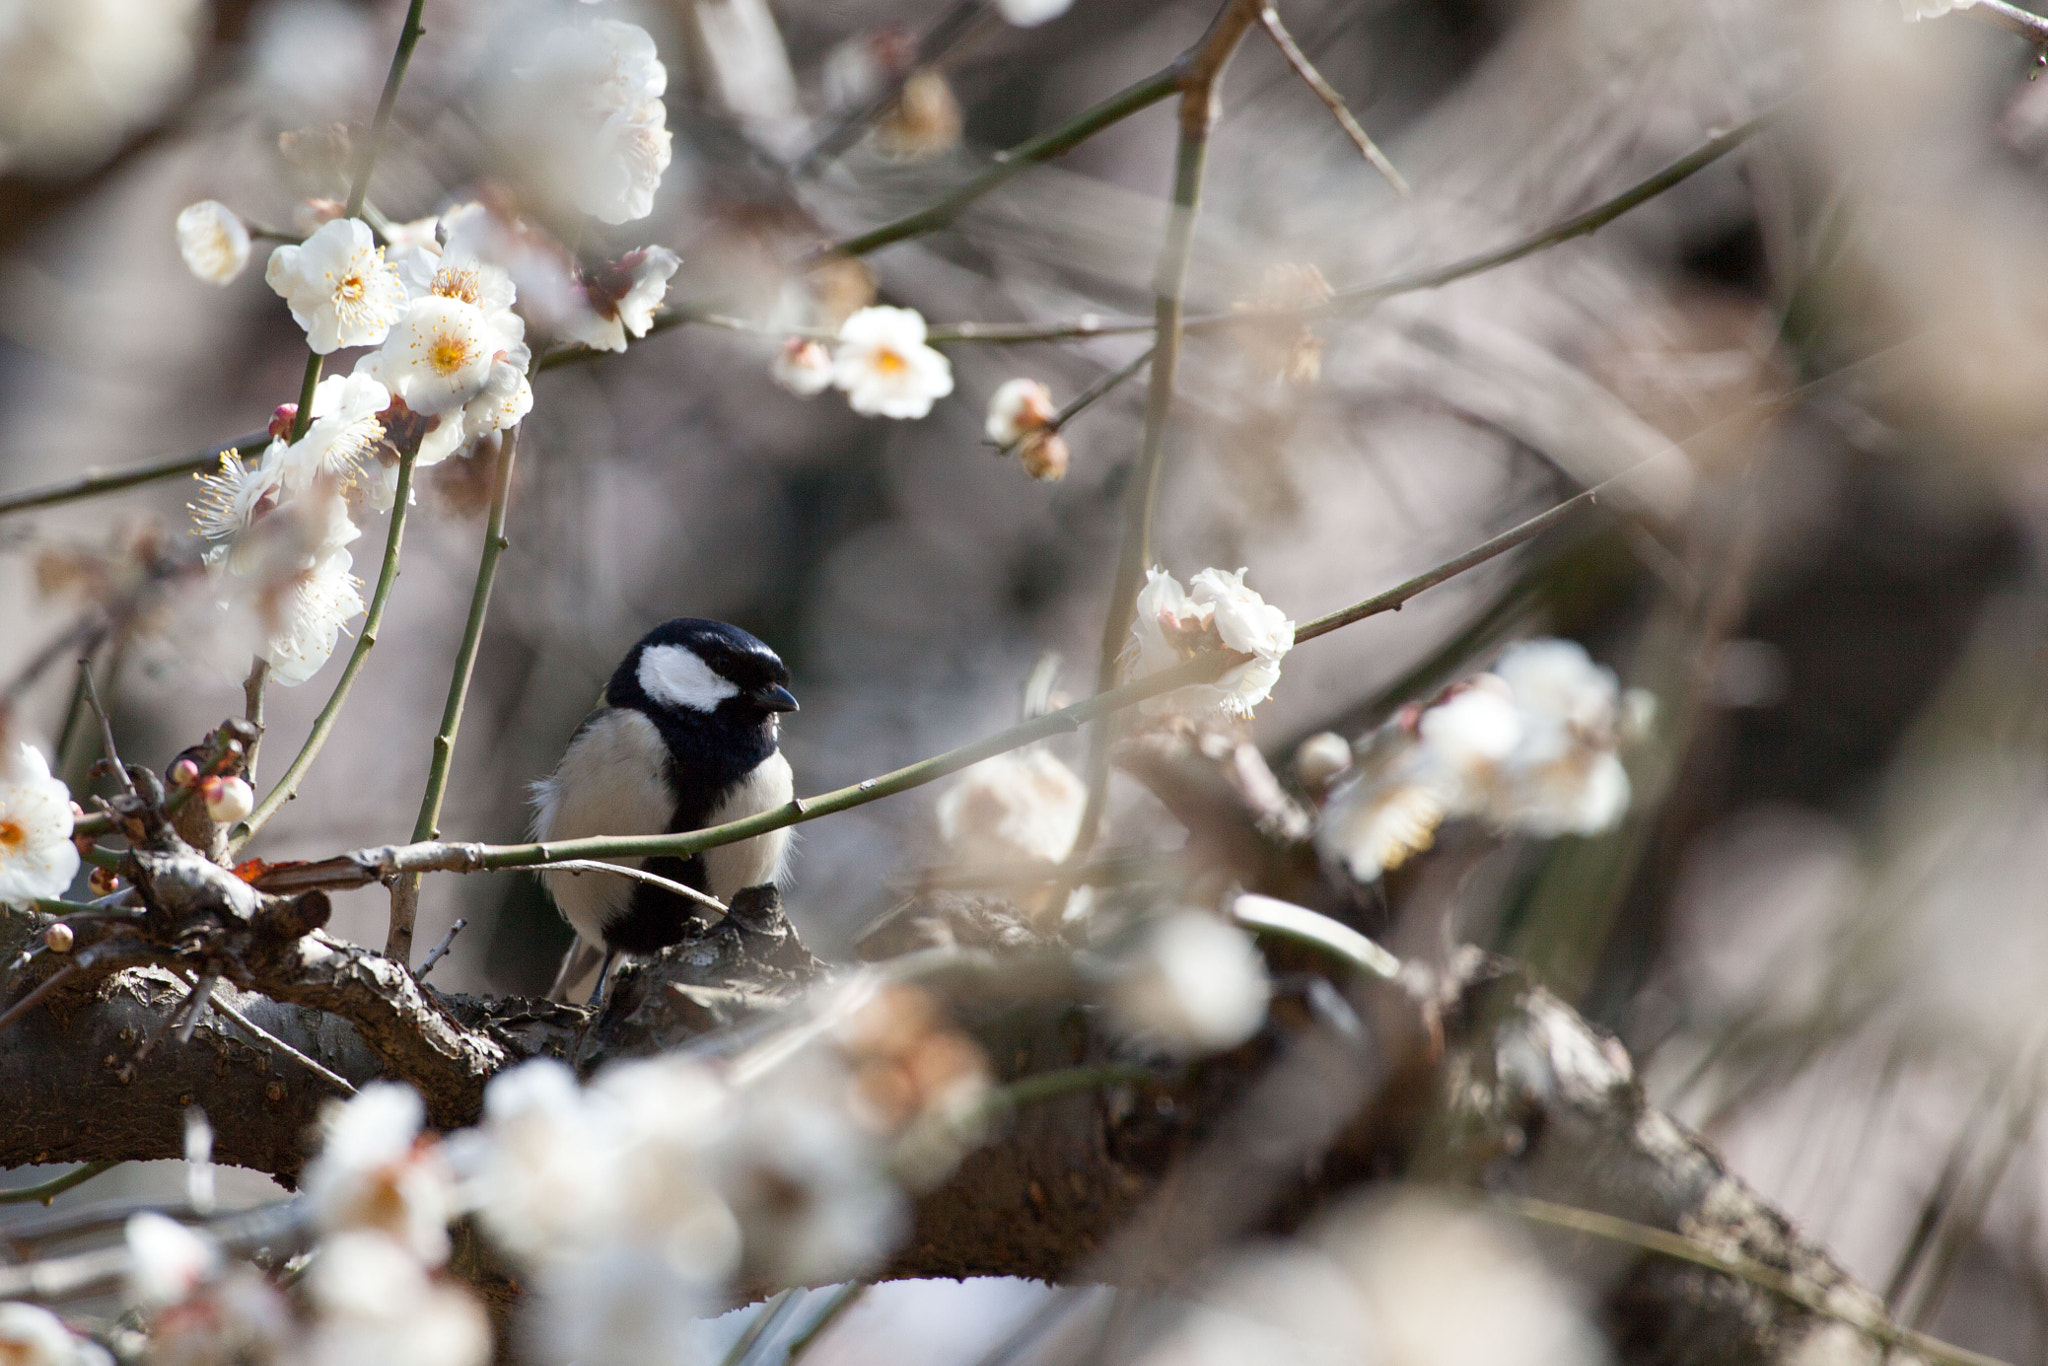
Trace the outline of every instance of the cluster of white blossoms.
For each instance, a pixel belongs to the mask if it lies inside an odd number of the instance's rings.
[[[1136,598],[1132,632],[1121,657],[1126,679],[1140,679],[1177,665],[1209,649],[1222,647],[1253,657],[1225,672],[1215,683],[1191,685],[1145,704],[1153,712],[1190,706],[1246,717],[1269,695],[1280,677],[1281,660],[1293,645],[1294,623],[1244,584],[1244,568],[1232,573],[1210,568],[1196,574],[1185,589],[1169,572],[1153,567]]]
[[[953,392],[954,383],[949,359],[926,343],[927,329],[923,316],[913,309],[889,306],[868,306],[854,312],[842,323],[833,349],[814,339],[790,338],[770,368],[774,379],[791,392],[808,398],[834,385],[846,394],[852,411],[867,416],[912,419],[925,418],[935,401]]]
[[[59,898],[68,889],[80,866],[81,857],[72,840],[74,808],[67,785],[52,775],[41,751],[28,743],[0,744],[0,903],[23,906],[40,898]]]
[[[1637,690],[1623,696],[1611,671],[1594,663],[1576,642],[1546,639],[1518,643],[1504,651],[1492,671],[1461,681],[1427,706],[1407,708],[1357,745],[1356,770],[1335,784],[1325,805],[1317,837],[1320,850],[1361,882],[1370,882],[1432,844],[1438,827],[1452,818],[1475,817],[1497,830],[1545,836],[1598,834],[1614,827],[1628,807],[1632,789],[1617,749],[1646,722],[1652,699]]]
[[[107,1350],[89,1339],[73,1334],[57,1315],[37,1305],[0,1301],[0,1361],[12,1366],[112,1366],[114,1358]]]

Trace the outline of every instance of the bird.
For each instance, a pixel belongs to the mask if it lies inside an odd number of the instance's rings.
[[[739,627],[711,619],[679,618],[658,625],[633,645],[610,678],[598,707],[578,726],[553,774],[534,785],[534,838],[548,843],[598,835],[648,835],[691,831],[787,805],[794,793],[792,771],[778,744],[781,716],[799,709],[785,664],[772,648]],[[559,1001],[602,954],[592,1005],[599,1002],[616,955],[647,955],[691,937],[706,924],[703,904],[640,878],[552,869],[540,875],[560,912],[578,936],[549,995]],[[781,829],[689,856],[609,859],[730,902],[743,889],[780,884],[791,832]]]

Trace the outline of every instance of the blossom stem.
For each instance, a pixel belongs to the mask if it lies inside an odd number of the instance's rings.
[[[272,438],[265,432],[240,438],[223,448],[112,472],[89,471],[80,477],[60,483],[0,496],[0,515],[82,499],[181,476],[207,472],[217,465],[221,454],[229,451],[244,456],[260,452]]]
[[[423,31],[422,23],[424,0],[411,0],[367,137],[359,150],[345,212],[346,217],[361,217],[374,166],[390,121],[395,103],[414,50]]]
[[[40,1203],[47,1206],[59,1195],[123,1164],[119,1161],[104,1160],[87,1163],[59,1176],[35,1185],[0,1190],[0,1206],[31,1203]]]
[[[264,727],[266,693],[270,670],[269,662],[259,657],[253,661],[251,670],[244,684],[245,718],[254,728],[256,734],[246,747],[243,759],[246,780],[253,786],[257,777],[257,763]]]
[[[489,607],[500,556],[509,545],[504,530],[516,454],[517,428],[512,428],[503,437],[470,608],[452,672],[440,726],[435,737],[427,781],[412,836],[414,842],[440,838],[439,823],[460,724]],[[411,875],[394,881],[385,953],[402,962],[410,962],[417,906],[418,875]]]
[[[298,786],[331,733],[341,710],[376,641],[384,612],[398,576],[401,545],[409,500],[415,455],[409,454],[400,458],[395,498],[381,568],[360,633],[331,696],[315,720],[307,738],[278,783],[236,831],[230,849],[238,849],[263,827],[283,804],[296,796]]]
[[[1114,371],[1107,373],[1060,410],[1040,431],[1046,433],[1057,433],[1082,412],[1136,375],[1153,357],[1156,349],[1148,347],[1130,362]],[[999,453],[1005,456],[1013,454],[1025,438],[1021,437],[1001,448]]]
[[[802,798],[750,817],[683,833],[645,836],[610,836],[510,845],[432,841],[362,849],[257,880],[261,890],[274,893],[357,886],[402,872],[452,871],[465,873],[526,867],[572,859],[610,860],[629,856],[690,855],[826,816],[934,782],[993,756],[1074,731],[1100,717],[1190,685],[1211,682],[1250,657],[1221,648],[911,765],[818,796]],[[1509,551],[1597,501],[1597,496],[1641,469],[1641,463],[1528,520],[1439,567],[1296,629],[1296,644],[1377,614],[1397,610],[1408,600],[1463,571]]]
[[[1392,953],[1356,929],[1309,909],[1265,897],[1241,896],[1232,905],[1231,918],[1246,928],[1305,944],[1339,959],[1366,974],[1390,981],[1398,979],[1402,964]]]
[[[1135,600],[1148,566],[1153,562],[1153,529],[1182,342],[1186,283],[1211,131],[1218,113],[1220,75],[1259,14],[1259,0],[1230,0],[1187,62],[1180,88],[1180,128],[1171,211],[1155,277],[1155,324],[1141,450],[1126,501],[1124,534],[1105,619],[1097,679],[1098,693],[1114,686],[1121,647],[1130,626]],[[1116,725],[1114,717],[1104,717],[1090,735],[1085,813],[1069,861],[1076,865],[1086,860],[1096,841],[1107,796],[1110,749]]]
[[[1096,133],[1181,91],[1186,56],[1088,109],[1067,122],[1016,147],[996,155],[995,163],[964,185],[930,205],[894,221],[813,250],[806,259],[807,265],[837,255],[861,256],[885,246],[946,227],[962,210],[1005,184],[1031,166],[1058,157]]]
[[[294,443],[303,438],[311,423],[314,397],[322,376],[324,357],[321,353],[309,350],[289,439]]]

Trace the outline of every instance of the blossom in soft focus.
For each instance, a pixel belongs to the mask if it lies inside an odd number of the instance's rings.
[[[0,7],[0,169],[53,173],[79,169],[112,153],[124,135],[154,118],[189,75],[204,14],[198,0],[14,0]]]
[[[437,1280],[396,1241],[375,1232],[345,1231],[324,1238],[306,1275],[307,1294],[319,1317],[298,1358],[312,1366],[482,1366],[491,1358],[491,1336],[485,1312],[467,1293],[452,1284]]]
[[[727,1131],[736,1099],[726,1085],[701,1063],[678,1056],[621,1062],[603,1070],[588,1089],[586,1102],[593,1106],[611,1145],[602,1158],[608,1167],[607,1203],[600,1208],[603,1241],[622,1240],[659,1248],[679,1270],[706,1284],[722,1279],[736,1265],[740,1232],[711,1168],[709,1150],[715,1138]]]
[[[1035,27],[1059,17],[1070,8],[1073,0],[998,0],[998,8],[1006,21],[1017,27]]]
[[[666,72],[650,34],[636,25],[606,18],[532,33],[529,50],[513,59],[516,80],[505,84],[494,119],[504,146],[516,150],[541,189],[562,201],[611,225],[646,218],[673,153],[664,107]]]
[[[876,147],[886,155],[905,160],[916,160],[934,156],[954,146],[959,140],[964,119],[958,101],[943,73],[928,67],[912,72],[904,82],[894,103],[877,123],[873,134]]]
[[[833,357],[825,345],[815,340],[792,336],[783,343],[771,365],[771,376],[781,387],[801,397],[812,397],[831,386],[835,371]]]
[[[359,537],[338,481],[323,475],[310,476],[305,492],[281,502],[276,497],[285,484],[285,444],[277,440],[254,470],[224,455],[222,472],[206,480],[207,491],[194,509],[200,534],[228,534],[231,539],[206,555],[227,608],[252,613],[258,630],[257,653],[272,665],[271,681],[290,687],[308,680],[329,659],[344,623],[366,609],[346,546]]]
[[[1953,11],[1972,7],[1977,0],[1900,0],[1902,15],[1909,22],[1943,15]]]
[[[52,776],[42,752],[23,741],[15,745],[0,766],[0,903],[24,905],[37,899],[61,897],[69,887],[80,865],[80,855],[70,839],[74,820],[70,792],[62,781]]]
[[[1163,915],[1146,926],[1138,944],[1125,960],[1111,1003],[1118,1028],[1135,1039],[1187,1056],[1232,1048],[1253,1036],[1263,1022],[1271,990],[1263,959],[1245,932],[1199,910],[1180,910]]]
[[[1029,476],[1042,482],[1056,482],[1064,478],[1070,465],[1071,453],[1067,443],[1057,431],[1042,430],[1026,435],[1018,447],[1019,464]]]
[[[940,835],[952,856],[963,862],[998,866],[1033,860],[1056,864],[1065,861],[1077,839],[1086,803],[1086,786],[1063,761],[1041,746],[1032,746],[1000,754],[970,767],[956,777],[936,804],[935,812]]]
[[[570,1247],[593,1219],[602,1220],[612,1187],[612,1173],[600,1157],[610,1136],[584,1102],[583,1092],[570,1068],[554,1059],[536,1059],[497,1073],[485,1087],[483,1124],[453,1136],[450,1153],[462,1175],[465,1198],[496,1245],[532,1268]]]
[[[1057,413],[1050,390],[1039,380],[1020,376],[1004,382],[991,396],[985,427],[986,439],[1006,449],[1020,441],[1025,435],[1044,429]]]
[[[615,261],[605,262],[581,275],[583,306],[564,326],[561,335],[595,349],[625,351],[628,335],[637,338],[645,336],[668,290],[668,282],[680,266],[680,257],[663,247],[638,248]]]
[[[749,1088],[708,1156],[716,1184],[738,1219],[743,1236],[743,1274],[750,1280],[781,1284],[844,1281],[873,1271],[893,1249],[908,1216],[903,1194],[886,1173],[886,1154],[878,1136],[855,1120],[845,1104],[849,1082],[841,1063],[813,1048]]]
[[[915,309],[871,305],[853,313],[842,326],[834,359],[833,383],[848,395],[849,406],[861,415],[913,420],[927,415],[934,401],[953,390],[952,366],[945,356],[925,344],[926,323]]]
[[[405,311],[408,296],[396,269],[386,261],[367,222],[343,218],[324,223],[301,244],[283,244],[273,250],[264,274],[268,285],[286,301],[296,322],[307,332],[309,348],[323,355],[344,347],[378,345]]]
[[[1234,715],[1246,716],[1271,693],[1281,674],[1281,660],[1293,645],[1294,625],[1285,614],[1243,584],[1245,569],[1230,573],[1211,568],[1197,573],[1186,590],[1165,570],[1153,567],[1136,598],[1132,634],[1122,655],[1126,678],[1142,678],[1171,667],[1218,645],[1254,657],[1226,671],[1214,684],[1192,685],[1147,704],[1150,711],[1168,710],[1191,701]]]
[[[1331,791],[1317,835],[1320,850],[1361,881],[1371,881],[1432,844],[1439,824],[1460,817],[1481,817],[1495,829],[1543,836],[1599,834],[1615,826],[1628,807],[1631,783],[1618,754],[1629,713],[1653,709],[1655,699],[1639,698],[1625,708],[1614,676],[1569,640],[1519,642],[1505,650],[1493,670],[1459,682],[1427,707],[1409,707],[1362,744],[1355,772]]]
[[[1353,756],[1351,744],[1335,732],[1323,731],[1310,736],[1297,747],[1291,762],[1296,777],[1311,793],[1319,794],[1325,791],[1352,766]]]
[[[0,1361],[10,1366],[100,1366],[113,1360],[106,1351],[90,1341],[74,1336],[56,1315],[40,1306],[15,1302],[0,1302]]]
[[[188,206],[178,214],[175,226],[178,246],[186,266],[199,280],[218,285],[226,285],[238,277],[247,264],[250,252],[250,236],[238,216],[218,201],[204,200]]]
[[[902,983],[886,985],[868,994],[865,982],[852,988],[866,997],[836,1028],[833,1039],[852,1074],[849,1101],[857,1121],[893,1140],[890,1168],[915,1189],[937,1186],[953,1170],[965,1150],[981,1139],[981,1108],[989,1089],[989,1067],[979,1045],[951,1024],[941,1000],[926,988]]]
[[[373,1083],[344,1103],[330,1105],[323,1114],[321,1150],[305,1171],[302,1190],[314,1223],[324,1231],[351,1229],[379,1231],[395,1241],[423,1265],[438,1266],[448,1255],[447,1223],[455,1211],[453,1176],[436,1140],[422,1132],[425,1108],[416,1092],[401,1083]]]
[[[145,1309],[159,1309],[183,1302],[219,1271],[222,1263],[220,1248],[210,1237],[187,1228],[164,1215],[147,1210],[130,1217],[125,1226],[125,1240],[129,1258],[127,1293],[130,1302]]]
[[[547,1360],[573,1362],[580,1366],[649,1366],[650,1362],[691,1366],[707,1362],[700,1347],[700,1318],[716,1312],[718,1304],[705,1285],[678,1269],[667,1257],[635,1244],[605,1246],[553,1261],[537,1277],[538,1294],[528,1307],[532,1335]]]

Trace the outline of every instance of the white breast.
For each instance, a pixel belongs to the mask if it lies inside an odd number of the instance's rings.
[[[779,882],[782,877],[791,834],[787,827],[751,839],[704,851],[708,889],[723,902],[744,888]],[[794,797],[792,772],[786,758],[778,751],[760,763],[741,781],[711,815],[710,823],[715,825],[786,805]]]
[[[538,841],[553,841],[604,835],[647,835],[663,833],[674,808],[664,776],[669,754],[655,725],[639,711],[614,708],[599,715],[575,737],[553,776],[535,785],[537,811],[533,833]],[[587,943],[601,943],[603,926],[627,911],[636,885],[632,879],[602,874],[549,871],[540,875],[564,916]],[[607,861],[638,868],[643,860],[629,857]]]

